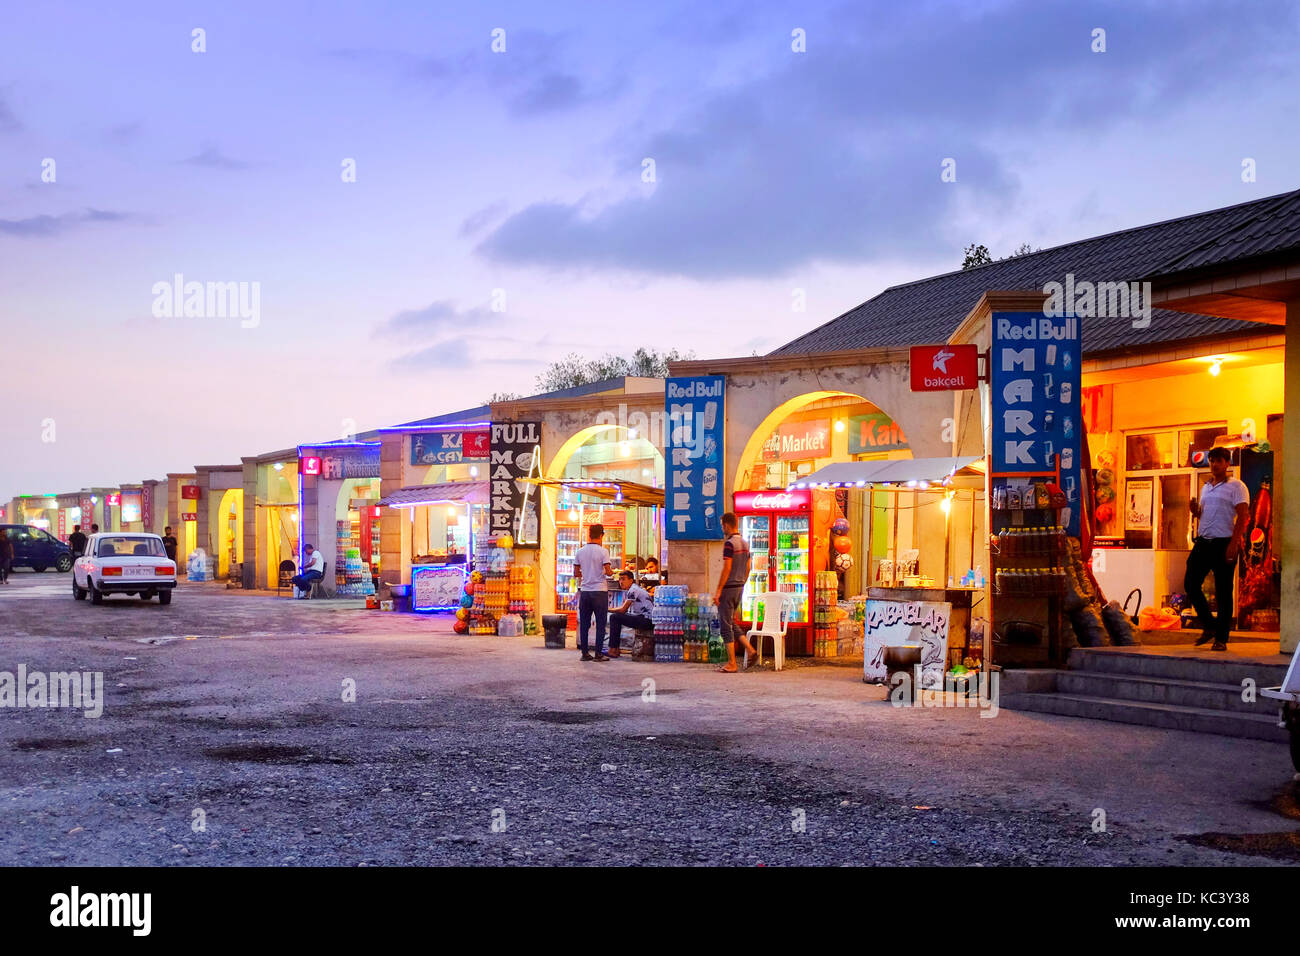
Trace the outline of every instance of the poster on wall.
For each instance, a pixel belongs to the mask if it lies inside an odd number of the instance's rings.
[[[1125,504],[1124,509],[1126,531],[1151,531],[1153,524],[1153,500],[1154,486],[1153,479],[1149,477],[1127,479],[1125,483]]]
[[[146,530],[152,530],[154,523],[153,501],[154,495],[154,485],[145,484],[141,490],[141,519]]]
[[[725,504],[725,376],[719,375],[668,377],[665,387],[665,407],[667,426],[665,445],[667,487],[665,495],[666,514],[665,529],[668,540],[722,540],[721,516],[727,510]]]
[[[951,615],[951,604],[946,602],[911,602],[876,600],[866,602],[864,646],[864,682],[884,682],[887,678],[884,654],[884,647],[908,644],[922,644],[922,687],[927,689],[942,688],[946,669],[949,622]]]
[[[540,547],[540,527],[537,489],[526,480],[539,464],[542,424],[536,421],[492,423],[490,435],[490,483],[489,534],[493,537],[508,535],[513,537],[515,548],[536,549]]]
[[[992,316],[991,378],[992,410],[992,473],[998,475],[1054,472],[1059,454],[1061,485],[1068,503],[1061,516],[1071,536],[1079,536],[1081,503],[1081,436],[1083,428],[1080,405],[1081,391],[1080,319],[1071,315],[1048,317],[1039,312],[995,312]]]
[[[94,516],[92,496],[88,495],[83,495],[80,499],[80,515],[83,532],[89,535],[91,532],[91,526],[94,522]]]
[[[121,492],[121,520],[123,524],[141,521],[141,501],[142,495],[141,491]]]

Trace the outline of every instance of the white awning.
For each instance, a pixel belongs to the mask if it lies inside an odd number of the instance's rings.
[[[378,503],[382,506],[398,508],[437,504],[488,504],[489,483],[484,480],[462,482],[450,482],[426,485],[404,487],[381,499]]]
[[[873,487],[886,483],[907,485],[913,482],[940,485],[955,477],[977,477],[983,475],[984,459],[978,456],[969,457],[881,460],[832,463],[789,485],[790,489],[803,488]]]

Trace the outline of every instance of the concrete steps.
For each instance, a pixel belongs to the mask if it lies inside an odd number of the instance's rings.
[[[1066,671],[1003,672],[1001,706],[1011,709],[1104,720],[1201,733],[1286,742],[1288,733],[1277,725],[1276,704],[1258,698],[1258,689],[1281,683],[1287,666],[1233,658],[1208,658],[1202,653],[1143,654],[1139,651],[1076,647],[1071,651]],[[1243,680],[1254,680],[1257,701],[1243,701]]]

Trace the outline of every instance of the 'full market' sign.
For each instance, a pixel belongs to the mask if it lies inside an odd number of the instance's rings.
[[[538,490],[525,481],[540,463],[536,458],[540,453],[542,424],[536,421],[492,423],[490,437],[490,534],[494,537],[509,535],[513,538],[515,548],[535,549],[540,548]]]

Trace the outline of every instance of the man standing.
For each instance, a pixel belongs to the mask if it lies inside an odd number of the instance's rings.
[[[611,557],[602,544],[604,532],[603,525],[597,523],[589,527],[589,543],[578,550],[575,556],[575,576],[579,585],[579,645],[582,661],[606,661],[610,658],[604,652],[604,647],[608,613],[608,592],[606,579],[612,572]],[[596,651],[594,658],[589,652],[588,638],[592,615],[596,616]]]
[[[751,555],[747,541],[738,532],[738,522],[735,513],[727,512],[722,517],[722,526],[726,537],[723,548],[723,566],[714,598],[719,613],[721,636],[728,648],[729,662],[717,668],[720,672],[733,673],[737,672],[736,645],[742,642],[751,661],[757,661],[757,649],[751,646],[734,622],[734,616],[750,571]]]
[[[304,550],[304,566],[300,573],[291,579],[292,583],[296,590],[298,598],[304,598],[308,596],[314,583],[323,579],[324,561],[323,554],[313,548],[312,544],[306,544]]]
[[[162,539],[167,557],[174,562],[176,561],[177,549],[177,539],[173,534],[173,530],[171,526],[166,526],[164,530],[164,535]]]
[[[13,558],[13,546],[8,533],[8,529],[0,528],[0,582],[7,585]]]
[[[81,524],[76,524],[68,539],[69,548],[71,548],[74,559],[83,556],[85,552],[87,541],[87,537],[81,530]]]
[[[620,583],[624,589],[625,601],[609,615],[610,627],[610,646],[609,657],[619,657],[621,652],[621,629],[626,626],[634,630],[653,630],[653,623],[650,616],[653,605],[653,598],[646,589],[634,583],[634,573],[629,570],[622,570],[619,576]]]
[[[1233,613],[1234,572],[1249,519],[1249,493],[1244,482],[1228,477],[1229,451],[1216,446],[1208,454],[1211,478],[1201,489],[1199,499],[1189,500],[1189,510],[1198,521],[1196,537],[1187,564],[1184,586],[1201,623],[1203,634],[1195,643],[1199,646],[1213,640],[1212,651],[1226,651]],[[1213,617],[1202,588],[1205,577],[1213,573],[1218,614]]]

